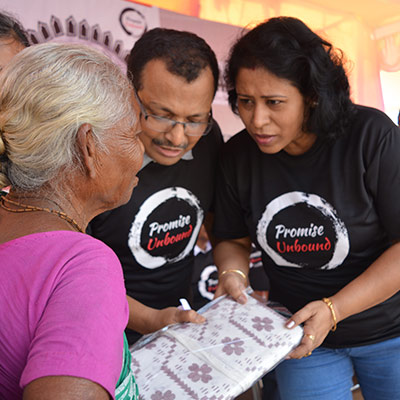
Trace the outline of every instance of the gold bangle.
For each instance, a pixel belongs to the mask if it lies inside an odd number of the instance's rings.
[[[331,331],[335,331],[337,328],[337,320],[336,315],[334,310],[332,301],[328,298],[323,298],[322,300],[329,308],[331,312],[334,323],[333,328],[332,326]]]
[[[220,275],[219,274],[219,279],[222,278],[223,275],[227,273],[233,272],[238,274],[247,281],[247,277],[245,273],[242,271],[238,269],[228,269],[230,270],[226,270],[222,271]]]

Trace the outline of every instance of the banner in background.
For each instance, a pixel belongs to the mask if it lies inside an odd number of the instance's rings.
[[[126,58],[136,40],[146,31],[160,25],[159,9],[155,7],[149,7],[128,1],[116,0],[37,0],[28,2],[24,0],[1,0],[1,9],[17,17],[27,31],[31,42],[35,44],[51,41],[66,42],[76,42],[92,46],[106,54],[125,71],[126,67]]]
[[[40,43],[50,41],[78,42],[92,46],[105,53],[126,72],[126,58],[134,44],[144,31],[159,27],[174,29],[193,32],[206,40],[216,53],[221,73],[218,89],[213,104],[213,115],[218,122],[226,138],[243,129],[243,125],[238,117],[232,113],[227,101],[227,95],[222,74],[230,45],[242,29],[230,25],[222,24],[167,11],[156,7],[151,7],[131,1],[113,0],[0,0],[0,10],[9,13],[17,18],[28,32],[32,43]]]

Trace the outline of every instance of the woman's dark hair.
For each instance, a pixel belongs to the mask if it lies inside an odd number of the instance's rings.
[[[218,86],[219,72],[218,63],[215,54],[205,40],[192,33],[188,32],[162,28],[155,28],[143,34],[139,40],[134,45],[128,59],[128,75],[137,91],[141,88],[141,74],[146,64],[153,59],[160,59],[165,62],[169,72],[182,77],[188,82],[195,80],[199,76],[200,72],[208,66],[211,70],[214,78],[214,95]]]
[[[9,15],[0,12],[0,39],[8,38],[12,38],[19,42],[26,47],[30,45],[27,34],[19,21]]]
[[[343,134],[354,113],[354,105],[350,99],[350,91],[348,79],[343,66],[343,56],[342,52],[335,50],[331,44],[313,32],[300,20],[290,17],[277,17],[265,21],[243,35],[232,47],[225,72],[225,79],[229,96],[229,102],[233,111],[237,114],[237,96],[235,88],[237,76],[240,68],[263,68],[280,78],[286,79],[297,88],[304,98],[306,103],[306,112],[304,124],[304,129],[327,139],[334,139]]]

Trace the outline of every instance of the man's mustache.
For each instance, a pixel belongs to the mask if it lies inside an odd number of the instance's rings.
[[[173,144],[173,143],[166,139],[162,140],[158,139],[153,139],[153,143],[158,146],[169,147],[167,148],[173,149],[186,150],[186,149],[188,146],[187,142],[182,144],[177,146]]]

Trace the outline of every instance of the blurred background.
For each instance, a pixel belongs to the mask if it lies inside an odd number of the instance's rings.
[[[241,27],[251,26],[267,18],[281,15],[299,17],[314,30],[316,30],[344,52],[348,60],[348,68],[352,89],[352,97],[355,102],[384,110],[397,124],[400,102],[400,0],[337,0],[333,1],[321,0],[161,0],[143,0],[141,3],[155,6],[186,15],[220,23]],[[224,43],[225,49],[228,43]]]

